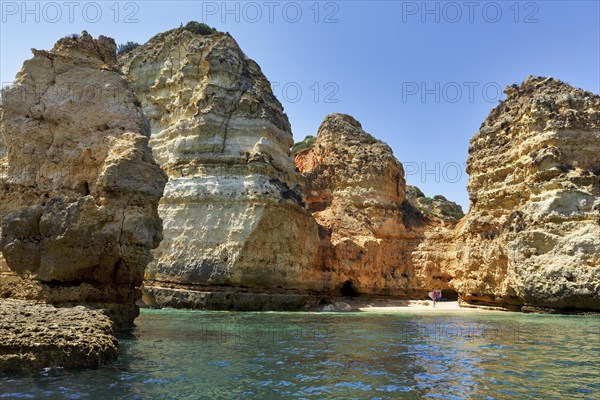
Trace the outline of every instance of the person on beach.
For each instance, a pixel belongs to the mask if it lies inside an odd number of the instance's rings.
[[[437,289],[433,291],[428,293],[429,297],[433,300],[433,306],[435,307],[437,302],[441,300],[442,296],[442,291]]]

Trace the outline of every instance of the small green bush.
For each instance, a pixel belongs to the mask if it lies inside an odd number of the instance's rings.
[[[415,193],[417,198],[421,198],[426,196],[425,195],[421,190],[421,189],[416,186],[413,186]]]
[[[129,41],[124,44],[119,44],[117,47],[117,55],[122,55],[127,53],[140,46],[140,44],[136,42]]]
[[[447,201],[447,199],[442,195],[435,195],[433,198],[433,200],[440,201]]]
[[[315,143],[316,139],[313,135],[307,135],[303,141],[294,144],[291,149],[292,154],[295,154],[301,151],[309,148]]]
[[[454,212],[449,212],[448,215],[451,218],[455,220],[459,220],[463,218],[465,214],[463,212],[459,212],[458,211]]]
[[[367,133],[366,134],[362,140],[361,141],[362,143],[373,144],[378,142],[380,141],[371,135],[372,134]]]
[[[430,205],[433,203],[433,199],[428,197],[423,197],[418,199],[421,204]]]
[[[191,32],[195,34],[204,35],[210,35],[216,33],[218,33],[218,30],[205,24],[206,23],[200,23],[196,21],[189,21],[183,28],[186,30]]]

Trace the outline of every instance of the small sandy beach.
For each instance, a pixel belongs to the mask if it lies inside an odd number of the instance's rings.
[[[455,312],[466,313],[490,311],[501,311],[503,310],[490,307],[461,306],[458,301],[445,301],[437,302],[434,308],[432,300],[401,300],[379,299],[341,299],[327,306],[321,311],[353,311],[382,313],[397,312],[421,312],[425,313],[448,312]]]

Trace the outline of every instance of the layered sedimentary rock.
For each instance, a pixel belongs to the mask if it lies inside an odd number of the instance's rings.
[[[3,158],[5,157],[6,153],[6,147],[2,138],[2,135],[0,131],[0,177],[1,179],[4,175],[4,168],[2,168],[3,162]],[[3,111],[1,104],[0,107],[0,119]]]
[[[0,193],[1,240],[0,249],[9,268],[25,280],[20,286],[36,288],[19,292],[14,284],[3,291],[13,297],[30,298],[56,303],[69,302],[91,304],[107,309],[119,327],[130,325],[138,312],[135,302],[139,295],[145,266],[151,259],[151,251],[161,240],[161,222],[156,210],[167,178],[153,159],[148,143],[149,130],[142,111],[135,103],[133,93],[117,65],[114,40],[103,36],[95,39],[85,32],[80,36],[64,37],[49,51],[33,50],[34,57],[25,62],[13,85],[3,91],[2,134],[7,150]]]
[[[337,294],[391,295],[404,297],[421,296],[431,287],[448,288],[449,277],[443,276],[433,265],[429,274],[423,274],[420,266],[413,261],[413,253],[425,238],[425,232],[441,225],[442,221],[424,215],[406,200],[404,173],[401,163],[394,157],[391,148],[364,131],[358,121],[346,114],[333,114],[326,117],[319,129],[316,139],[308,148],[298,152],[295,157],[296,165],[307,179],[306,196],[309,208],[328,235],[323,247],[328,249],[323,260],[331,275],[332,285]]]
[[[517,307],[544,307],[560,309],[600,309],[600,97],[551,78],[529,78],[521,85],[507,87],[507,99],[494,109],[471,141],[468,160],[470,211],[457,230],[457,267],[453,284],[465,300],[476,303],[495,303]]]
[[[113,323],[102,311],[89,309],[82,306],[58,308],[50,305],[18,300],[2,300],[0,304],[0,372],[29,372],[51,367],[77,368],[93,368],[114,361],[118,354],[118,343],[113,334]]]
[[[149,120],[152,133],[151,143],[155,157],[170,177],[158,210],[164,222],[164,239],[146,273],[146,287],[154,294],[159,304],[183,307],[234,308],[241,309],[292,308],[297,299],[291,294],[317,290],[328,285],[318,274],[318,226],[303,205],[302,178],[295,170],[289,151],[293,141],[289,122],[259,66],[242,52],[236,42],[228,34],[216,33],[207,35],[195,34],[182,28],[160,34],[123,56],[120,61]]]
[[[2,129],[2,125],[0,123],[0,185],[4,185],[6,174],[7,165],[6,160],[6,146],[5,146],[1,129]],[[11,274],[11,272],[7,265],[0,251],[0,280],[3,274]],[[1,103],[0,105],[0,121],[2,120],[2,116],[3,110]],[[0,227],[0,238],[1,236],[1,225]]]

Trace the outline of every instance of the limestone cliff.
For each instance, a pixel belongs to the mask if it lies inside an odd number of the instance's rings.
[[[153,159],[148,143],[149,132],[142,111],[135,103],[133,93],[117,66],[114,40],[103,36],[94,39],[84,31],[81,36],[64,37],[49,51],[33,50],[34,57],[25,62],[13,85],[4,90],[1,129],[8,154],[3,161],[4,175],[0,184],[1,251],[9,268],[26,280],[3,288],[0,292],[6,296],[44,300],[54,303],[72,302],[89,304],[108,309],[119,328],[131,324],[137,313],[136,301],[146,265],[151,259],[150,251],[158,245],[162,237],[157,205],[167,178]]]
[[[404,174],[402,166],[388,146],[364,131],[360,123],[350,116],[342,114],[333,114],[326,117],[319,129],[316,139],[304,149],[300,145],[295,157],[297,168],[307,177],[306,194],[308,205],[318,223],[323,226],[328,235],[325,246],[330,249],[323,261],[331,273],[333,287],[343,294],[391,295],[404,297],[423,296],[430,287],[448,288],[449,277],[443,276],[433,265],[426,275],[413,260],[413,254],[425,238],[426,231],[445,224],[436,218],[425,216],[406,200]]]
[[[281,105],[272,93],[270,85],[257,64],[244,54],[231,36],[222,33],[198,34],[180,28],[157,35],[121,58],[122,67],[149,119],[152,135],[150,140],[156,159],[170,177],[158,211],[164,222],[164,239],[146,273],[147,286],[161,304],[176,306],[249,309],[278,308],[274,298],[251,300],[252,294],[285,294],[289,289],[298,292],[326,287],[328,283],[318,279],[318,227],[302,202],[302,177],[295,170],[289,151],[293,143],[290,125]],[[282,297],[283,308],[290,299]],[[240,292],[247,292],[243,300]]]
[[[560,309],[600,309],[600,96],[570,86],[557,80],[531,77],[519,86],[514,85],[507,88],[507,99],[494,109],[471,141],[468,160],[470,211],[457,230],[457,268],[453,284],[465,300],[476,303],[495,303],[517,307],[544,307]]]
[[[2,132],[0,130],[0,178],[4,177],[5,171],[3,167],[2,167],[4,164],[4,160],[3,160],[6,154],[6,147],[4,143]],[[3,110],[3,108],[1,104],[0,106],[0,119],[1,121]]]

